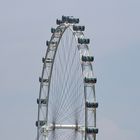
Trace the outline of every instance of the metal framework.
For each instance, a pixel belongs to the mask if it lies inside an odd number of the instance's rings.
[[[85,27],[77,25],[79,23],[79,19],[68,16],[62,16],[61,20],[56,19],[57,27],[51,29],[52,35],[50,41],[47,41],[46,44],[48,47],[44,58],[42,58],[43,65],[42,74],[39,79],[40,85],[39,98],[37,99],[38,109],[38,118],[36,123],[37,129],[37,140],[63,139],[67,139],[80,140],[80,139],[87,140],[96,140],[96,134],[98,133],[98,129],[96,127],[96,108],[98,107],[98,103],[96,102],[95,89],[95,85],[97,80],[94,76],[93,69],[93,65],[94,57],[90,55],[89,46],[90,40],[84,37],[84,33]],[[80,78],[81,85],[73,91],[73,90],[67,88],[67,92],[64,87],[71,87],[69,86],[78,87],[78,79],[72,86],[73,82],[66,82],[74,75],[75,79],[78,74]],[[62,64],[59,62],[60,64],[57,65],[59,57],[62,57],[61,60],[67,58],[66,64]],[[59,55],[59,49],[63,46],[65,50],[64,54]],[[74,106],[68,109],[67,104],[75,104]],[[59,76],[61,71],[63,71],[59,79],[56,79],[56,76]],[[77,69],[76,68],[78,64],[81,66],[81,70]],[[76,116],[72,122],[70,116]],[[72,66],[74,70],[71,72],[68,71]],[[75,55],[77,55],[77,63],[73,64],[76,60]],[[57,123],[56,117],[61,116]],[[65,48],[69,45],[70,50],[69,51]],[[74,58],[69,58],[70,54],[72,54]],[[59,69],[65,65],[57,74],[58,69]],[[76,52],[71,50],[71,48],[75,48]],[[76,107],[76,102],[81,105]],[[67,39],[70,35],[72,39]],[[65,85],[60,85],[64,81]],[[63,44],[62,43],[64,39],[62,38],[66,38]],[[62,81],[61,79],[62,75],[64,77]],[[69,136],[73,133],[73,137]],[[64,58],[63,55],[68,55]],[[63,102],[58,100],[63,99]],[[71,79],[75,82],[74,78]],[[67,63],[72,63],[68,65]],[[73,72],[75,74],[70,74]],[[69,103],[71,98],[71,103]],[[65,113],[67,114],[65,118]],[[63,52],[63,49],[60,50]],[[64,72],[67,70],[68,72]],[[61,108],[63,108],[61,112]],[[78,132],[78,136],[76,136]],[[77,102],[80,101],[80,103]]]

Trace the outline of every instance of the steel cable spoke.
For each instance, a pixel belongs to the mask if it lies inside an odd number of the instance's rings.
[[[68,63],[66,63],[66,66],[63,78],[64,79],[61,81],[66,81],[64,80],[65,78],[66,72]],[[62,93],[62,90],[61,91],[60,93]],[[59,98],[62,99],[62,97]],[[69,53],[70,55],[70,50]],[[62,88],[63,90],[63,85]],[[60,95],[63,96],[62,94]],[[61,103],[61,102],[60,101],[60,103]]]
[[[66,84],[65,82],[62,86],[62,89],[60,93],[61,93],[60,99],[61,99],[61,103],[64,103],[62,101],[63,101],[65,96],[64,91],[65,87],[67,83],[67,81],[66,79]],[[68,58],[66,65],[64,76],[64,78],[67,70],[68,64],[68,60],[69,60]],[[61,109],[61,105],[60,103],[59,108],[57,112],[59,112],[60,107]],[[73,65],[74,57],[73,58],[71,64],[72,65]],[[75,52],[74,55],[75,57],[76,50],[75,48]],[[70,54],[70,50],[69,52],[68,56]]]

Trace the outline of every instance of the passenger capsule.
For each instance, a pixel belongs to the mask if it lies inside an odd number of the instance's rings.
[[[44,64],[45,62],[45,58],[43,56],[42,61]]]
[[[51,41],[46,41],[46,46],[49,46],[50,42]]]
[[[78,38],[78,43],[81,44],[89,44],[90,43],[90,39],[82,38]]]
[[[73,30],[76,31],[84,31],[85,30],[85,26],[79,26],[73,25]]]
[[[64,22],[68,22],[69,17],[67,16],[62,16],[62,21]]]
[[[88,62],[86,61],[91,62],[95,59],[94,58],[93,56],[82,56],[82,61],[84,62]]]
[[[45,125],[46,123],[46,121],[43,121],[39,120],[41,121],[36,121],[35,125],[36,123],[36,127]]]
[[[96,78],[89,78],[85,77],[84,80],[85,83],[94,84],[98,81],[97,80]]]
[[[72,17],[74,16],[62,16],[62,22],[64,23],[65,22],[66,23],[75,24],[79,23],[79,19],[77,18]]]
[[[62,21],[57,19],[56,22],[57,25],[59,25],[63,23]]]
[[[51,33],[53,33],[57,30],[55,28],[51,28]]]
[[[55,41],[46,41],[46,45],[49,46],[51,44],[52,45],[56,45],[58,43]]]
[[[86,102],[86,107],[91,108],[97,108],[98,107],[98,103],[96,102],[91,102],[93,103],[89,102]]]
[[[39,82],[48,82],[50,80],[46,79],[42,79],[40,76],[39,78]]]
[[[98,129],[96,128],[86,128],[86,133],[89,134],[97,134],[98,133]]]
[[[79,18],[75,18],[74,23],[77,24],[79,23]]]
[[[90,42],[90,39],[86,39],[85,42],[87,44],[91,43]]]
[[[47,100],[45,99],[37,99],[37,104],[41,103],[42,104],[46,104],[47,102]]]

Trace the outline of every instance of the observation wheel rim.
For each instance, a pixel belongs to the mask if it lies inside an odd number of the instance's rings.
[[[76,43],[77,50],[78,48],[78,38],[81,37],[79,38],[84,38],[84,33],[82,31],[78,32],[75,32],[72,28],[74,24],[64,23],[62,24],[61,24],[55,29],[57,30],[61,30],[59,29],[63,28],[63,30],[61,34],[58,39],[58,41],[56,47],[56,51],[55,49],[54,54],[53,56],[51,68],[49,77],[48,85],[47,98],[48,102],[47,100],[46,110],[47,109],[46,113],[47,111],[46,118],[46,123],[48,123],[48,104],[49,100],[50,88],[52,76],[53,67],[54,63],[57,50],[59,46],[59,44],[63,35],[67,29],[70,29],[74,37],[77,44]],[[44,77],[44,73],[47,66],[46,63],[46,61],[45,61],[45,64],[44,62],[42,72],[41,79],[45,78]],[[42,89],[43,83],[43,79],[40,83],[39,99],[39,100],[41,99]],[[38,107],[38,121],[40,121],[40,114],[41,102],[39,102]],[[45,59],[46,60],[49,58],[48,55],[50,47],[50,46],[49,44],[45,55],[44,61]],[[89,65],[88,65],[90,70],[92,73],[92,75],[94,75],[93,72],[93,67],[91,63],[89,63]],[[55,33],[53,33],[51,37],[50,42],[52,42],[56,37],[55,38]],[[83,64],[81,63],[82,72],[83,76],[83,80],[85,76],[83,73],[84,72],[83,68]],[[38,125],[38,140],[39,140],[39,132],[40,128]],[[88,45],[85,45],[87,49],[89,55],[89,50]],[[80,60],[82,58],[80,57],[84,54],[80,54],[80,53],[79,51]],[[86,103],[86,98],[85,100],[85,105]],[[95,91],[95,86],[93,86],[94,88]],[[95,96],[95,100],[96,102],[96,98]],[[85,85],[84,86],[85,88]]]

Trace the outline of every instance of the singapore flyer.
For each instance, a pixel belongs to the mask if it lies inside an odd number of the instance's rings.
[[[90,39],[84,36],[85,26],[79,24],[79,18],[75,18],[72,16],[62,16],[62,20],[56,19],[57,28],[51,28],[51,35],[50,40],[46,41],[47,48],[45,56],[42,59],[43,66],[41,75],[39,78],[40,85],[39,96],[37,100],[38,108],[38,115],[36,123],[37,131],[37,140],[96,140],[96,134],[98,133],[98,129],[96,126],[96,110],[98,106],[98,102],[96,100],[95,89],[95,85],[97,81],[93,71],[94,65],[94,56],[90,52]]]

